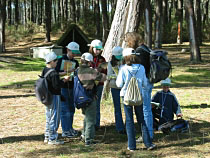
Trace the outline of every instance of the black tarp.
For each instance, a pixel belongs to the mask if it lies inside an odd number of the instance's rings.
[[[77,42],[80,46],[80,50],[82,54],[86,52],[88,52],[89,46],[86,45],[89,44],[89,40],[88,38],[82,30],[75,24],[71,24],[67,29],[66,31],[56,43],[58,46],[62,46],[63,48],[63,54],[66,54],[66,47],[69,43],[75,41],[73,42]]]

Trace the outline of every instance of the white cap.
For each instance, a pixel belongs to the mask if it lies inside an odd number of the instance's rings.
[[[170,86],[171,82],[172,81],[168,78],[164,79],[166,80],[161,80],[161,82],[160,82],[162,86]]]
[[[132,48],[127,48],[123,49],[123,53],[122,51],[124,58],[125,56],[134,55],[141,55],[139,53],[135,53],[137,52]]]
[[[87,52],[85,53],[81,56],[81,59],[88,61],[93,62],[93,58],[92,54],[91,54]]]
[[[45,55],[45,59],[46,63],[48,63],[56,59],[57,59],[57,55],[53,52],[51,52]]]
[[[70,50],[71,50],[73,54],[80,54],[79,45],[79,44],[75,42],[71,42],[65,47]]]
[[[113,48],[112,51],[112,55],[113,55],[119,60],[123,59],[122,58],[122,54],[123,48],[119,47],[121,46],[117,46]]]
[[[89,43],[88,46],[91,46],[97,49],[103,49],[102,42],[101,41],[96,39],[97,40],[93,40],[90,45]]]

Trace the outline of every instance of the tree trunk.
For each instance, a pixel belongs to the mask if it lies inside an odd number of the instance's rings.
[[[11,25],[12,23],[12,19],[11,6],[11,0],[8,0],[8,7],[7,5],[8,9],[7,8],[8,12],[7,10],[8,19],[8,25]]]
[[[151,48],[152,48],[152,10],[150,0],[145,0],[145,14],[144,12],[145,20],[145,44]]]
[[[31,0],[30,11],[30,21],[34,22],[34,2],[35,1]]]
[[[201,0],[196,0],[195,3],[195,11],[196,25],[197,30],[198,42],[199,45],[202,45],[202,29],[201,16],[200,1]]]
[[[76,23],[76,11],[75,0],[70,0],[70,6],[71,18],[74,23]]]
[[[96,31],[96,37],[99,38],[100,38],[101,31],[100,30],[100,20],[101,22],[100,17],[100,13],[99,0],[95,0],[95,17]]]
[[[109,61],[111,56],[111,51],[114,46],[122,46],[123,44],[123,37],[126,32],[129,32],[136,31],[137,27],[134,25],[138,25],[137,20],[138,19],[140,15],[138,14],[139,10],[137,10],[138,6],[139,6],[140,0],[130,0],[126,1],[122,0],[118,0],[117,3],[116,9],[112,23],[108,38],[105,44],[103,54],[101,54],[105,57],[106,61]]]
[[[201,60],[200,49],[198,45],[198,39],[196,33],[196,26],[194,13],[193,4],[192,0],[185,0],[185,8],[188,15],[188,22],[190,38],[189,40],[190,42],[191,60],[191,61],[196,62],[200,62]]]
[[[110,20],[113,21],[113,19],[115,12],[116,8],[117,0],[110,0],[111,2],[111,16]]]
[[[204,4],[204,9],[203,22],[203,29],[205,26],[207,20],[208,22],[208,10],[209,4],[209,0],[207,0]]]
[[[163,0],[162,3],[162,8],[163,14],[162,12],[163,16],[161,17],[163,17],[161,21],[162,23],[161,25],[162,27],[161,31],[162,29],[161,33],[162,31],[161,35],[162,34],[161,38],[162,36],[162,41],[164,42],[168,42],[168,38],[167,40],[168,36],[167,36],[169,29],[170,31],[168,23],[168,0]]]
[[[183,0],[178,0],[178,7],[177,11],[178,21],[178,29],[177,42],[178,44],[182,44],[182,32],[183,18]]]
[[[102,15],[103,29],[103,34],[102,39],[103,43],[105,43],[108,36],[109,30],[109,20],[107,12],[107,2],[104,0],[101,1],[102,7]]]
[[[81,9],[80,4],[80,0],[77,0],[76,3],[76,7],[77,5],[76,10],[76,22],[79,22],[81,14],[80,9]]]
[[[50,38],[51,26],[51,8],[52,4],[51,0],[45,0],[45,19],[46,33],[46,37],[45,41],[48,42],[52,41],[51,40]]]
[[[161,39],[162,25],[161,26],[162,22],[161,23],[162,19],[162,0],[156,0],[157,5],[156,8],[156,14],[155,29],[155,48],[159,48],[163,47],[160,45],[162,45],[161,41],[162,43]]]
[[[5,29],[6,13],[6,0],[0,0],[0,53],[5,52],[6,48],[5,50]]]
[[[18,27],[19,23],[19,1],[17,0],[15,0],[15,21],[16,29]]]

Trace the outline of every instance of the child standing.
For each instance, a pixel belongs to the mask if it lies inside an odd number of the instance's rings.
[[[167,79],[161,81],[162,90],[157,92],[153,97],[152,100],[152,102],[156,102],[161,104],[160,108],[156,108],[154,107],[152,108],[154,119],[154,128],[158,129],[158,125],[159,126],[166,122],[171,121],[174,119],[174,115],[175,113],[177,117],[181,117],[183,116],[181,112],[180,106],[176,97],[170,90],[171,81],[168,77]]]
[[[60,80],[59,75],[56,71],[52,71],[47,77],[48,87],[50,91],[53,95],[53,101],[51,105],[50,106],[46,106],[46,125],[45,138],[44,143],[52,144],[53,145],[57,145],[64,144],[64,142],[59,140],[58,139],[58,135],[57,131],[59,126],[60,120],[60,106],[61,102],[60,98],[61,92],[61,86],[70,79],[68,78],[64,78],[64,81]],[[43,70],[42,72],[42,76],[44,76],[47,72],[56,67],[57,63],[57,57],[55,53],[53,52],[49,53],[48,53],[45,58],[46,62],[46,66]]]
[[[123,56],[125,61],[125,65],[120,69],[116,82],[117,86],[121,88],[120,95],[123,98],[125,94],[128,86],[128,84],[131,78],[131,74],[135,75],[140,89],[140,93],[142,94],[144,88],[147,88],[147,82],[144,68],[140,63],[139,59],[141,58],[137,57],[137,54],[133,48],[125,48],[123,51]],[[152,144],[152,141],[149,135],[149,132],[145,124],[145,122],[143,116],[143,110],[142,105],[136,106],[129,106],[124,104],[124,109],[126,117],[126,129],[128,140],[128,150],[132,151],[136,150],[135,128],[134,125],[133,110],[135,110],[136,117],[139,125],[142,125],[142,131],[143,141],[148,150],[151,150],[155,148],[155,146],[156,145]]]
[[[85,146],[89,146],[96,143],[94,141],[95,132],[96,114],[96,100],[95,96],[96,94],[95,85],[95,81],[97,81],[104,82],[106,79],[106,75],[97,71],[91,67],[93,60],[93,56],[89,53],[84,53],[81,57],[81,64],[78,71],[78,77],[83,85],[83,86],[89,93],[93,95],[93,100],[88,107],[84,108],[82,108],[82,112],[85,116],[84,121],[84,125],[82,133],[83,138],[85,142]]]
[[[122,54],[123,48],[119,47],[121,46],[117,46],[112,49],[112,58],[110,62],[108,64],[107,79],[108,77],[109,84],[111,88],[111,92],[114,105],[114,109],[115,119],[116,128],[117,132],[121,134],[126,134],[125,129],[122,117],[121,107],[120,100],[120,88],[118,88],[116,84],[116,80],[118,73],[119,70],[122,65]]]
[[[62,133],[62,137],[72,138],[78,135],[78,131],[76,131],[73,127],[73,122],[75,110],[74,104],[73,89],[73,85],[74,83],[73,78],[71,75],[71,80],[67,82],[62,86],[61,92],[62,96],[66,99],[61,102],[61,119]],[[58,61],[58,63],[56,67],[56,70],[61,76],[66,75],[70,75],[79,65],[78,61],[73,58],[78,54],[80,54],[79,47],[79,45],[75,42],[71,42],[66,46],[67,52],[67,54],[63,55]],[[71,63],[72,66],[71,69],[65,69],[65,65],[68,65],[65,63]]]
[[[100,68],[100,64],[106,62],[105,58],[101,56],[102,51],[103,47],[102,46],[102,42],[100,40],[94,39],[96,40],[93,40],[89,46],[90,46],[89,51],[93,56],[93,63],[91,63],[91,67],[98,70],[98,71],[102,73],[107,74],[107,69],[105,69],[101,67]],[[104,82],[99,82],[99,84],[97,86],[97,102],[96,119],[96,130],[100,128],[100,105],[101,99],[103,88]]]

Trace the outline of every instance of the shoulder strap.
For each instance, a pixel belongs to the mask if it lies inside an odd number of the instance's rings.
[[[132,76],[136,76],[137,72],[138,73],[140,65],[139,65],[138,69],[135,74],[132,74],[128,69],[128,71],[131,75]]]
[[[46,78],[52,71],[56,71],[54,69],[50,69],[44,76]]]

